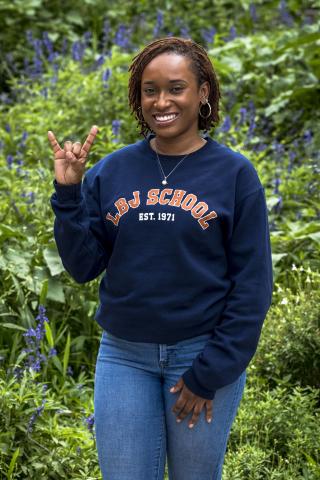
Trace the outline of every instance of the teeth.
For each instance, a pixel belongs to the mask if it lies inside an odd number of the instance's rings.
[[[157,116],[155,117],[157,121],[168,121],[174,119],[177,115],[175,114],[171,114],[173,115]]]

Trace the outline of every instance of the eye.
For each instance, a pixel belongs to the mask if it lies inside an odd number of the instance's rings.
[[[152,88],[146,88],[145,90],[144,88],[144,93],[148,95],[152,94],[153,92],[154,94],[154,89]]]
[[[173,87],[172,90],[175,92],[173,93],[178,93],[182,91],[183,89],[183,87],[179,86],[175,86],[177,87]]]
[[[171,90],[173,93],[178,94],[183,90],[183,87],[181,86],[173,86]],[[146,95],[150,95],[154,94],[155,90],[154,88],[146,88],[145,87],[144,92]]]

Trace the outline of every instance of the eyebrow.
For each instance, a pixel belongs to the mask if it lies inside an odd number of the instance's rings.
[[[181,79],[171,79],[173,80],[169,80],[169,84],[170,83],[180,82],[187,83],[185,80]],[[156,83],[156,82],[149,80],[145,81],[144,80],[143,84],[152,84]]]

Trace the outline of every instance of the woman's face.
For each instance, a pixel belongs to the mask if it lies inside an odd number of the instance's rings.
[[[150,129],[154,131],[157,136],[166,138],[183,137],[190,135],[198,136],[198,115],[200,103],[209,97],[209,85],[206,81],[198,88],[196,77],[189,67],[191,60],[184,56],[173,53],[164,53],[159,55],[150,61],[145,68],[142,74],[141,85],[141,106],[143,116]]]

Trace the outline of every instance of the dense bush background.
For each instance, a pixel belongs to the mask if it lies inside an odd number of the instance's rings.
[[[10,479],[100,479],[95,446],[93,406],[93,373],[101,331],[92,318],[97,307],[99,278],[85,285],[77,285],[63,269],[53,238],[53,214],[49,201],[53,188],[52,154],[47,139],[47,130],[53,130],[60,141],[84,139],[91,126],[96,123],[101,129],[90,156],[89,166],[113,150],[139,139],[138,129],[129,112],[127,97],[128,66],[135,53],[150,40],[165,35],[191,37],[206,48],[218,73],[222,90],[222,123],[210,133],[215,139],[245,154],[255,165],[266,191],[272,244],[275,287],[272,306],[267,316],[256,355],[248,368],[248,384],[230,437],[223,480],[289,479],[320,479],[319,430],[320,393],[319,248],[320,237],[319,218],[319,97],[319,6],[316,1],[218,2],[198,1],[196,5],[183,1],[155,1],[152,7],[145,1],[135,3],[94,0],[68,1],[16,0],[12,3],[0,1],[0,14],[4,27],[0,32],[0,243],[1,247],[0,266],[0,477]]]

